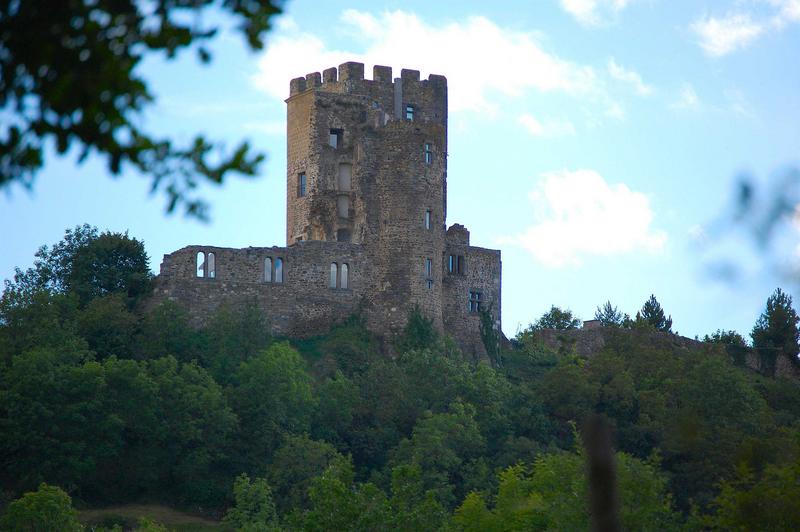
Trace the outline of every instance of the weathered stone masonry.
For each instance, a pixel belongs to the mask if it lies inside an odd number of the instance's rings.
[[[202,323],[222,305],[255,301],[269,317],[274,333],[301,337],[323,333],[358,309],[372,330],[387,337],[403,327],[411,309],[417,304],[439,330],[452,334],[464,351],[482,353],[478,308],[491,308],[500,328],[501,252],[470,246],[468,230],[457,223],[446,230],[447,130],[447,82],[443,76],[432,75],[421,81],[418,71],[402,69],[400,77],[393,79],[391,67],[375,66],[372,80],[364,79],[364,64],[352,62],[292,80],[287,105],[287,247],[233,249],[210,246],[189,246],[164,257],[154,300],[174,299],[186,307],[196,324]],[[278,259],[282,264],[282,279],[275,278],[274,270]]]

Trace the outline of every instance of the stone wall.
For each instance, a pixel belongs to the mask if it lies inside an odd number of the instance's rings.
[[[367,265],[361,246],[331,242],[302,242],[290,247],[254,247],[237,249],[208,246],[188,246],[163,257],[160,274],[157,278],[152,305],[167,300],[176,301],[186,308],[195,325],[203,325],[221,305],[240,305],[254,301],[265,313],[275,334],[302,337],[325,333],[331,326],[355,312],[364,299],[365,289],[364,271]],[[216,278],[196,277],[197,252],[214,253],[216,265]],[[349,271],[349,289],[329,288],[330,266],[334,261],[338,265],[347,264]],[[283,261],[283,282],[265,282],[265,261],[268,257],[272,259],[273,268],[278,257]]]
[[[711,344],[674,334],[658,331],[630,330],[600,326],[596,327],[561,331],[549,329],[541,330],[536,332],[536,339],[540,341],[547,347],[555,351],[572,351],[581,356],[587,358],[591,357],[602,351],[611,335],[616,334],[636,335],[646,338],[653,346],[689,351],[699,351],[725,353],[723,346]],[[785,357],[781,356],[776,360],[775,377],[800,382],[800,368]],[[747,368],[756,372],[763,373],[761,361],[756,353],[751,349],[747,353],[744,364]]]
[[[469,297],[471,292],[481,293],[481,308],[492,311],[496,329],[501,331],[501,259],[499,251],[469,245],[469,233],[465,227],[459,224],[455,224],[448,229],[445,250],[442,257],[443,293],[443,313],[445,330],[456,339],[465,352],[484,355],[485,350],[480,334],[480,313],[471,311]],[[450,256],[454,257],[454,263],[451,271]],[[459,260],[463,261],[459,269]]]

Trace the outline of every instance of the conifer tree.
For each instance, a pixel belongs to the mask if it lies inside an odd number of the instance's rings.
[[[645,302],[641,310],[637,313],[635,323],[637,325],[650,326],[660,331],[671,333],[672,320],[671,316],[666,317],[662,307],[658,302],[655,296],[651,294],[650,298]]]
[[[624,323],[630,320],[629,316],[627,314],[623,314],[620,310],[609,301],[607,301],[602,307],[598,306],[595,315],[595,319],[600,321],[605,326],[609,326],[618,327],[623,326]]]
[[[775,292],[768,298],[765,311],[761,314],[756,323],[751,334],[753,345],[760,357],[764,371],[773,376],[778,356],[783,355],[796,364],[798,363],[798,354],[800,350],[800,331],[798,325],[800,318],[792,307],[792,297],[776,287]]]

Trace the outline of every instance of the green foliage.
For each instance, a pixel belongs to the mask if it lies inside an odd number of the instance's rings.
[[[237,426],[237,418],[228,404],[221,388],[206,370],[195,363],[183,364],[170,357],[147,362],[146,366],[149,375],[157,387],[159,425],[157,429],[159,444],[157,448],[151,450],[165,469],[161,480],[163,490],[170,493],[180,501],[194,501],[205,506],[220,500],[228,490],[225,482],[208,474],[220,466],[225,457],[225,452]]]
[[[419,307],[415,306],[409,314],[404,331],[395,339],[395,346],[400,353],[404,353],[412,350],[419,350],[427,348],[433,348],[438,340],[438,335],[434,329],[432,321],[423,315]]]
[[[45,245],[40,247],[35,255],[34,266],[24,271],[16,269],[13,281],[6,281],[3,296],[3,309],[24,306],[35,293],[42,291],[53,293],[63,293],[68,291],[73,259],[80,249],[85,247],[98,238],[98,231],[96,227],[85,224],[71,229],[66,229],[64,238],[50,248]]]
[[[434,490],[426,490],[422,470],[418,464],[407,464],[398,466],[392,469],[391,487],[392,495],[389,502],[392,514],[390,529],[411,532],[440,530],[447,515],[446,511],[437,498]]]
[[[136,532],[169,532],[169,529],[163,525],[145,517],[141,517],[137,522]]]
[[[309,503],[308,492],[312,479],[322,474],[333,461],[342,456],[333,446],[325,442],[312,440],[306,435],[297,436],[287,435],[282,446],[275,452],[267,471],[267,477],[274,488],[278,506],[283,512],[287,513],[294,508],[307,508]]]
[[[768,298],[765,311],[760,315],[751,333],[753,341],[753,346],[760,357],[764,374],[775,375],[777,357],[783,356],[796,365],[800,364],[798,357],[800,350],[800,330],[798,326],[800,318],[792,307],[792,297],[776,287],[775,292]]]
[[[703,341],[707,343],[715,344],[724,346],[727,353],[736,366],[745,366],[746,362],[746,357],[749,350],[746,340],[737,332],[732,330],[727,331],[719,329],[710,336],[705,334]]]
[[[470,463],[478,459],[485,446],[485,441],[475,420],[474,407],[455,402],[446,413],[437,414],[425,413],[415,427],[411,438],[402,440],[396,449],[392,464],[410,464],[419,466],[423,473],[424,487],[435,491],[439,500],[445,505],[451,505],[462,496],[461,490],[455,491],[454,486],[464,486],[469,479]]]
[[[203,218],[207,204],[195,196],[199,178],[219,184],[230,171],[254,176],[263,155],[250,155],[248,144],[244,142],[229,155],[199,134],[186,146],[177,146],[169,139],[155,137],[141,129],[139,116],[154,99],[145,81],[135,73],[142,59],[163,51],[170,60],[182,49],[194,46],[203,62],[210,61],[211,54],[203,43],[216,34],[219,27],[208,23],[216,18],[204,16],[213,7],[234,16],[251,49],[260,49],[272,16],[280,12],[280,2],[255,2],[235,1],[219,4],[210,0],[177,3],[165,0],[146,3],[70,0],[47,6],[34,2],[3,2],[0,6],[0,41],[4,44],[0,58],[0,108],[10,121],[0,138],[0,188],[15,182],[30,187],[37,172],[44,164],[45,143],[53,141],[59,154],[65,154],[74,143],[79,146],[81,163],[92,151],[104,157],[112,174],[119,174],[125,163],[152,180],[152,190],[162,190],[169,199],[168,212],[180,204],[188,214]],[[49,46],[43,46],[36,40],[43,35],[49,35]]]
[[[149,259],[145,251],[143,242],[124,234],[107,232],[99,233],[97,228],[85,224],[72,230],[67,229],[63,240],[49,248],[43,245],[37,252],[34,266],[23,272],[17,268],[13,281],[7,281],[0,305],[0,321],[4,321],[6,313],[31,304],[36,294],[43,291],[53,294],[71,293],[77,297],[80,306],[84,306],[92,299],[114,293],[123,294],[128,305],[132,306],[149,293],[151,277],[148,265]]]
[[[141,333],[137,339],[136,346],[139,358],[148,359],[153,359],[171,356],[182,362],[189,362],[199,358],[202,340],[199,333],[190,327],[186,310],[174,301],[166,301],[148,310],[141,320],[140,327]]]
[[[550,310],[546,312],[533,324],[528,327],[522,334],[528,332],[532,332],[544,329],[565,330],[578,329],[581,325],[581,321],[568,309],[564,310],[558,307],[553,305]]]
[[[267,532],[280,530],[275,505],[272,498],[272,492],[266,480],[262,478],[256,478],[253,482],[245,473],[237,477],[233,487],[235,503],[233,507],[229,508],[224,518],[223,523],[239,531],[252,532]]]
[[[482,341],[488,357],[494,366],[500,366],[502,362],[500,358],[500,334],[492,312],[492,302],[488,309],[481,309],[480,314],[480,333]]]
[[[254,301],[250,301],[239,307],[224,306],[216,311],[204,331],[202,351],[202,363],[210,372],[218,383],[225,385],[230,384],[232,378],[241,362],[248,360],[266,348],[272,340],[268,323],[265,316]]]
[[[354,420],[355,414],[361,402],[358,386],[344,375],[341,371],[337,371],[331,378],[324,378],[317,386],[316,393],[318,400],[317,407],[314,412],[311,427],[312,434],[316,438],[330,442],[340,449],[346,449],[348,446],[346,438]]]
[[[0,356],[4,365],[10,364],[12,357],[37,348],[50,348],[67,353],[87,355],[89,351],[87,341],[78,334],[78,318],[77,299],[71,294],[52,294],[46,291],[39,291],[34,293],[25,305],[2,308],[6,293],[0,303]]]
[[[712,500],[716,482],[733,474],[741,444],[747,437],[766,434],[773,426],[769,410],[765,402],[748,381],[745,375],[717,357],[709,357],[702,360],[687,372],[674,391],[674,406],[672,412],[663,412],[659,422],[666,429],[662,447],[666,464],[674,471],[673,486],[679,496],[691,492],[695,502],[706,503]]]
[[[120,233],[104,232],[84,245],[76,249],[69,262],[69,272],[66,278],[66,289],[78,295],[80,304],[84,305],[93,299],[115,293],[120,293],[126,295],[130,306],[134,305],[149,293],[151,276],[148,265],[149,259],[145,251],[143,242]]]
[[[371,360],[378,356],[379,350],[375,337],[367,328],[360,315],[354,314],[347,318],[344,322],[333,327],[329,333],[319,343],[319,348],[321,352],[328,356],[345,375],[350,376],[363,373],[369,366]]]
[[[635,327],[652,328],[659,331],[671,333],[672,321],[671,316],[667,318],[662,308],[653,294],[644,304],[641,310],[637,312],[635,320],[633,324]]]
[[[21,498],[10,503],[0,521],[1,529],[12,531],[38,531],[81,532],[83,528],[77,518],[77,513],[72,506],[71,498],[64,491],[57,487],[42,483],[37,491],[24,494]]]
[[[622,327],[625,323],[630,321],[630,317],[626,314],[624,314],[608,300],[602,307],[598,306],[595,313],[594,319],[599,320],[603,326],[614,327]]]
[[[800,507],[797,503],[800,497],[800,462],[796,461],[781,467],[770,466],[758,477],[744,465],[739,468],[735,479],[721,483],[721,492],[714,500],[712,505],[717,511],[706,518],[705,524],[714,530],[797,530],[800,525]]]
[[[122,423],[103,407],[106,383],[102,365],[47,348],[41,348],[14,357],[11,367],[4,373],[0,393],[0,455],[2,459],[2,469],[25,489],[29,489],[45,480],[67,486],[85,481],[100,463],[116,451]]]
[[[563,422],[562,429],[564,433],[569,432],[565,423],[571,421],[582,422],[587,416],[593,412],[598,392],[596,383],[591,381],[580,367],[572,363],[564,363],[550,371],[544,376],[538,389],[539,395],[545,407],[552,417]]]
[[[554,453],[537,458],[530,471],[523,464],[510,467],[499,473],[499,485],[493,508],[489,509],[483,496],[476,492],[471,492],[453,514],[453,523],[461,530],[511,531],[516,530],[586,530],[590,528],[587,498],[586,466],[582,454]],[[621,503],[620,519],[623,530],[678,530],[680,517],[672,510],[666,480],[657,467],[622,453],[616,453],[617,473]]]
[[[114,355],[120,358],[130,358],[134,355],[133,351],[136,343],[134,338],[138,328],[138,318],[129,311],[121,294],[113,294],[91,300],[77,315],[77,331],[80,336],[87,341],[89,347],[99,360]]]
[[[231,404],[240,421],[242,453],[250,464],[266,463],[270,456],[278,447],[284,434],[300,434],[308,431],[313,409],[315,404],[310,377],[306,371],[304,362],[298,353],[287,343],[275,343],[259,354],[241,363],[234,376],[235,387],[230,388],[229,396]]]
[[[310,509],[295,518],[302,529],[311,531],[350,530],[383,530],[390,519],[388,502],[385,495],[371,483],[355,485],[352,462],[346,458],[336,458],[323,474],[313,479],[309,494],[311,505]]]
[[[609,327],[604,331],[605,348],[588,358],[546,349],[533,326],[519,335],[514,346],[502,353],[503,367],[467,360],[444,339],[436,338],[430,322],[417,312],[391,357],[381,353],[376,339],[355,315],[324,336],[297,342],[303,353],[271,338],[263,316],[254,305],[222,308],[206,327],[191,328],[186,311],[171,301],[152,308],[131,304],[127,291],[98,292],[83,303],[70,286],[71,257],[99,235],[79,228],[8,288],[0,306],[0,483],[10,498],[45,482],[61,485],[89,504],[157,500],[216,512],[230,501],[230,487],[243,471],[256,481],[237,480],[243,508],[267,509],[267,524],[230,526],[301,529],[438,530],[584,529],[588,527],[583,456],[565,451],[575,446],[574,426],[592,415],[602,415],[612,430],[617,457],[623,527],[627,529],[673,529],[683,521],[686,527],[751,528],[761,519],[778,527],[786,523],[758,512],[786,513],[794,492],[785,486],[800,455],[800,389],[793,381],[777,380],[736,367],[737,357],[719,347],[747,349],[742,337],[720,330],[699,345],[654,332],[655,327],[641,319],[640,327]],[[687,520],[672,510],[671,501],[684,512],[697,508]]]

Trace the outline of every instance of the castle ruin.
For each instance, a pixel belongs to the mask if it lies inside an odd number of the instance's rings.
[[[175,300],[187,309],[194,323],[203,323],[222,305],[236,305],[252,300],[266,313],[274,334],[301,338],[321,334],[356,311],[361,313],[370,329],[387,339],[402,328],[415,305],[441,331],[451,335],[465,353],[485,354],[480,335],[480,310],[490,309],[500,330],[501,290],[501,251],[470,246],[468,229],[456,223],[447,228],[447,80],[438,74],[421,81],[419,71],[403,69],[399,78],[392,78],[392,67],[374,66],[372,80],[364,79],[364,64],[349,61],[337,67],[291,80],[287,103],[286,246],[235,249],[193,244],[163,257],[155,292],[156,301]]]

